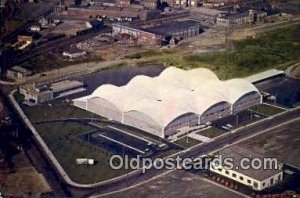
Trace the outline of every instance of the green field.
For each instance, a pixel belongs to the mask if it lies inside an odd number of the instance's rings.
[[[31,107],[21,104],[21,107],[25,113],[32,122],[37,122],[41,121],[58,119],[71,118],[89,118],[106,119],[99,115],[89,112],[71,105],[72,104],[55,103],[51,103],[51,107],[46,103]]]
[[[174,142],[174,143],[179,145],[185,148],[188,148],[196,145],[202,143],[201,141],[193,139],[193,138],[188,137],[188,139],[185,135],[185,137],[181,138]]]
[[[214,127],[210,127],[209,129],[205,129],[200,131],[195,134],[197,134],[210,138],[214,138],[219,136],[227,132]]]
[[[208,68],[215,72],[221,79],[228,79],[238,77],[243,77],[273,68],[283,69],[294,63],[298,62],[300,59],[300,25],[295,25],[288,27],[275,30],[259,35],[255,38],[250,38],[243,40],[234,42],[232,51],[213,52],[205,53],[193,53],[186,55],[182,55],[178,53],[166,53],[159,51],[154,52],[150,51],[143,56],[140,54],[134,56],[141,57],[147,57],[151,56],[152,58],[148,60],[141,60],[140,64],[147,63],[166,63],[166,65],[175,66],[188,69],[202,67]]]
[[[166,55],[164,56],[176,54],[178,51],[175,49],[167,49],[165,50],[148,50],[132,54],[130,54],[126,56],[125,57],[125,58],[132,59],[151,58],[149,57],[161,56]]]
[[[40,54],[25,61],[20,64],[23,67],[32,70],[36,72],[43,72],[55,69],[57,69],[71,65],[73,65],[85,63],[100,62],[104,60],[100,57],[97,57],[89,55],[87,55],[78,59],[68,60],[70,59],[55,56],[51,54]]]
[[[73,181],[80,183],[92,183],[102,181],[122,175],[130,170],[114,170],[109,167],[109,159],[112,154],[111,153],[87,143],[76,138],[77,135],[90,131],[92,128],[88,126],[77,123],[63,123],[58,122],[56,123],[39,124],[35,126],[36,129],[39,133],[67,173]],[[96,162],[94,166],[76,165],[76,158],[88,158],[95,159]]]
[[[262,105],[258,105],[251,108],[251,110],[252,110],[258,113],[268,116],[276,115],[276,114],[284,112],[284,110],[283,109],[268,105],[264,104],[260,104]]]

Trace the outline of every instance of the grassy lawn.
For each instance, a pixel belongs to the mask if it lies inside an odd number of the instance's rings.
[[[37,130],[41,136],[45,141],[60,163],[65,170],[73,181],[81,183],[92,183],[106,180],[123,174],[129,170],[114,170],[109,167],[109,157],[113,154],[72,137],[74,136],[91,130],[93,128],[77,123],[49,123],[47,124],[39,124],[35,126]],[[76,165],[76,158],[91,158],[96,160],[96,164],[92,166],[86,166],[84,165],[80,166]]]
[[[284,111],[283,109],[268,105],[264,104],[260,104],[262,105],[258,105],[251,108],[254,111],[264,115],[269,116],[275,115]]]
[[[195,134],[197,134],[210,138],[214,138],[219,136],[227,132],[214,127],[209,127],[211,128],[200,131]]]
[[[185,135],[185,137],[181,138],[174,142],[174,143],[179,145],[185,148],[188,148],[196,145],[202,143],[201,141],[188,137],[188,139]]]
[[[21,107],[30,120],[34,122],[57,119],[70,118],[93,118],[104,119],[104,118],[100,116],[84,110],[71,105],[72,104],[55,103],[51,103],[52,106],[49,106],[46,102],[45,104],[41,104],[37,106],[33,107],[26,106],[21,104]]]
[[[32,70],[36,72],[43,72],[48,71],[53,69],[57,69],[71,65],[86,63],[96,62],[100,62],[104,60],[100,57],[92,56],[88,56],[82,57],[79,59],[69,60],[47,54],[42,54],[35,57],[31,58],[20,64],[23,67]]]
[[[202,67],[208,68],[215,72],[221,79],[228,79],[236,77],[243,77],[273,68],[283,69],[294,63],[298,62],[300,59],[300,34],[300,25],[294,25],[289,27],[276,30],[258,35],[256,39],[250,38],[240,41],[235,41],[233,50],[220,52],[198,53],[193,53],[186,55],[182,55],[174,53],[169,54],[161,51],[149,52],[145,55],[137,54],[133,56],[136,58],[152,56],[152,60],[141,60],[141,63],[147,62],[158,63],[164,63],[170,65],[188,69]]]
[[[165,50],[148,50],[132,54],[125,56],[125,58],[130,59],[136,59],[147,58],[159,56],[158,57],[165,55],[171,55],[177,53],[175,52],[179,52],[175,49],[167,49]]]

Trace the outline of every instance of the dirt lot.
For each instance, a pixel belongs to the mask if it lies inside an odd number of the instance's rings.
[[[52,191],[42,174],[38,173],[35,168],[31,166],[26,157],[22,153],[15,156],[13,160],[15,164],[15,167],[13,171],[5,170],[0,170],[0,190],[5,198],[9,196],[16,197],[21,197],[25,196],[32,197],[39,197],[43,193],[51,192]]]
[[[155,198],[162,197],[166,198],[173,197],[180,197],[185,198],[183,197],[191,198],[195,197],[200,198],[198,197],[205,198],[217,197],[228,198],[237,198],[241,197],[241,196],[230,191],[228,191],[222,188],[208,182],[201,177],[197,175],[183,171],[177,170],[165,176],[147,183],[143,185],[126,191],[111,195],[105,197],[115,198],[128,197],[132,197]]]
[[[261,135],[255,137],[240,143],[239,145],[247,148],[254,151],[267,157],[276,157],[280,161],[300,168],[300,158],[298,157],[300,152],[300,119],[294,122],[287,125],[276,128],[276,129]]]

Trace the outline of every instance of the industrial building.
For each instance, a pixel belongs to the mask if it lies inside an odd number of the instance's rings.
[[[97,88],[91,95],[73,100],[75,106],[92,112],[122,123],[126,125],[132,126],[164,138],[174,134],[184,127],[190,127],[204,124],[241,111],[258,104],[262,103],[262,97],[258,90],[250,83],[243,79],[234,79],[226,81],[220,81],[216,75],[208,69],[200,68],[187,71],[173,67],[168,67],[157,77],[153,78],[141,75],[134,77],[127,85],[119,87],[108,84],[103,85]]]
[[[48,101],[58,98],[64,97],[73,94],[81,92],[86,90],[83,83],[75,80],[65,80],[59,82],[53,83],[49,85],[45,84],[43,85],[39,85],[33,84],[23,85],[19,87],[19,93],[23,95],[25,100],[24,103],[28,105],[34,105]]]
[[[203,6],[210,7],[218,7],[226,5],[235,4],[241,3],[243,1],[241,0],[204,0],[203,2]]]
[[[230,169],[226,168],[226,166],[224,162],[221,163],[212,161],[210,165],[210,171],[218,174],[247,186],[248,186],[254,190],[259,191],[263,190],[263,189],[271,187],[277,184],[283,180],[283,169],[282,171],[283,164],[277,161],[277,167],[275,167],[276,164],[272,167],[261,168],[257,169],[254,167],[245,168],[241,167],[241,164],[246,165],[246,166],[251,164],[244,164],[243,159],[248,159],[251,161],[256,160],[260,160],[263,164],[265,157],[242,147],[238,146],[232,146],[224,149],[220,151],[217,155],[222,156],[223,159],[232,159],[233,167],[235,168]]]
[[[133,20],[133,19],[146,20],[158,18],[161,16],[161,12],[158,10],[149,10],[141,8],[130,7],[126,7],[104,6],[92,5],[90,6],[72,7],[68,7],[67,11],[63,10],[60,14],[63,16],[83,18],[100,18],[98,17],[104,18],[108,18],[112,19],[117,18],[129,18]]]
[[[200,21],[205,24],[211,25],[216,23],[217,19],[217,17],[221,16],[223,14],[228,13],[225,11],[221,11],[219,10],[202,7],[196,7],[198,8],[194,8],[190,9],[190,18],[193,19]]]
[[[57,25],[52,31],[52,33],[56,34],[60,34],[65,35],[70,37],[80,35],[90,31],[95,31],[101,29],[104,25],[104,23],[102,21],[98,20],[91,20],[87,21],[81,20],[63,20],[61,24]]]
[[[177,38],[178,40],[190,37],[197,36],[203,31],[199,22],[192,20],[185,20],[181,21],[177,21],[161,25],[158,25],[144,28],[142,27],[136,27],[132,25],[124,24],[113,24],[113,35],[127,34],[131,36],[136,39],[137,39],[138,43],[156,44],[161,45],[164,41],[168,41],[173,37]]]
[[[219,25],[223,25],[227,26],[232,25],[239,25],[247,23],[263,22],[262,21],[267,18],[267,12],[256,10],[249,10],[249,11],[237,14],[232,15],[226,14],[220,15],[222,16],[217,17],[216,22]]]

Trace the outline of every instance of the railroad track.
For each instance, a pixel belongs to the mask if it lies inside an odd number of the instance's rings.
[[[29,59],[31,59],[44,53],[46,53],[58,48],[61,47],[67,46],[72,44],[80,42],[97,35],[100,33],[107,33],[110,31],[106,29],[105,30],[97,32],[90,33],[86,35],[79,36],[71,38],[65,38],[67,37],[60,38],[56,40],[41,46],[27,51],[14,58],[14,63],[12,64],[19,64]]]

